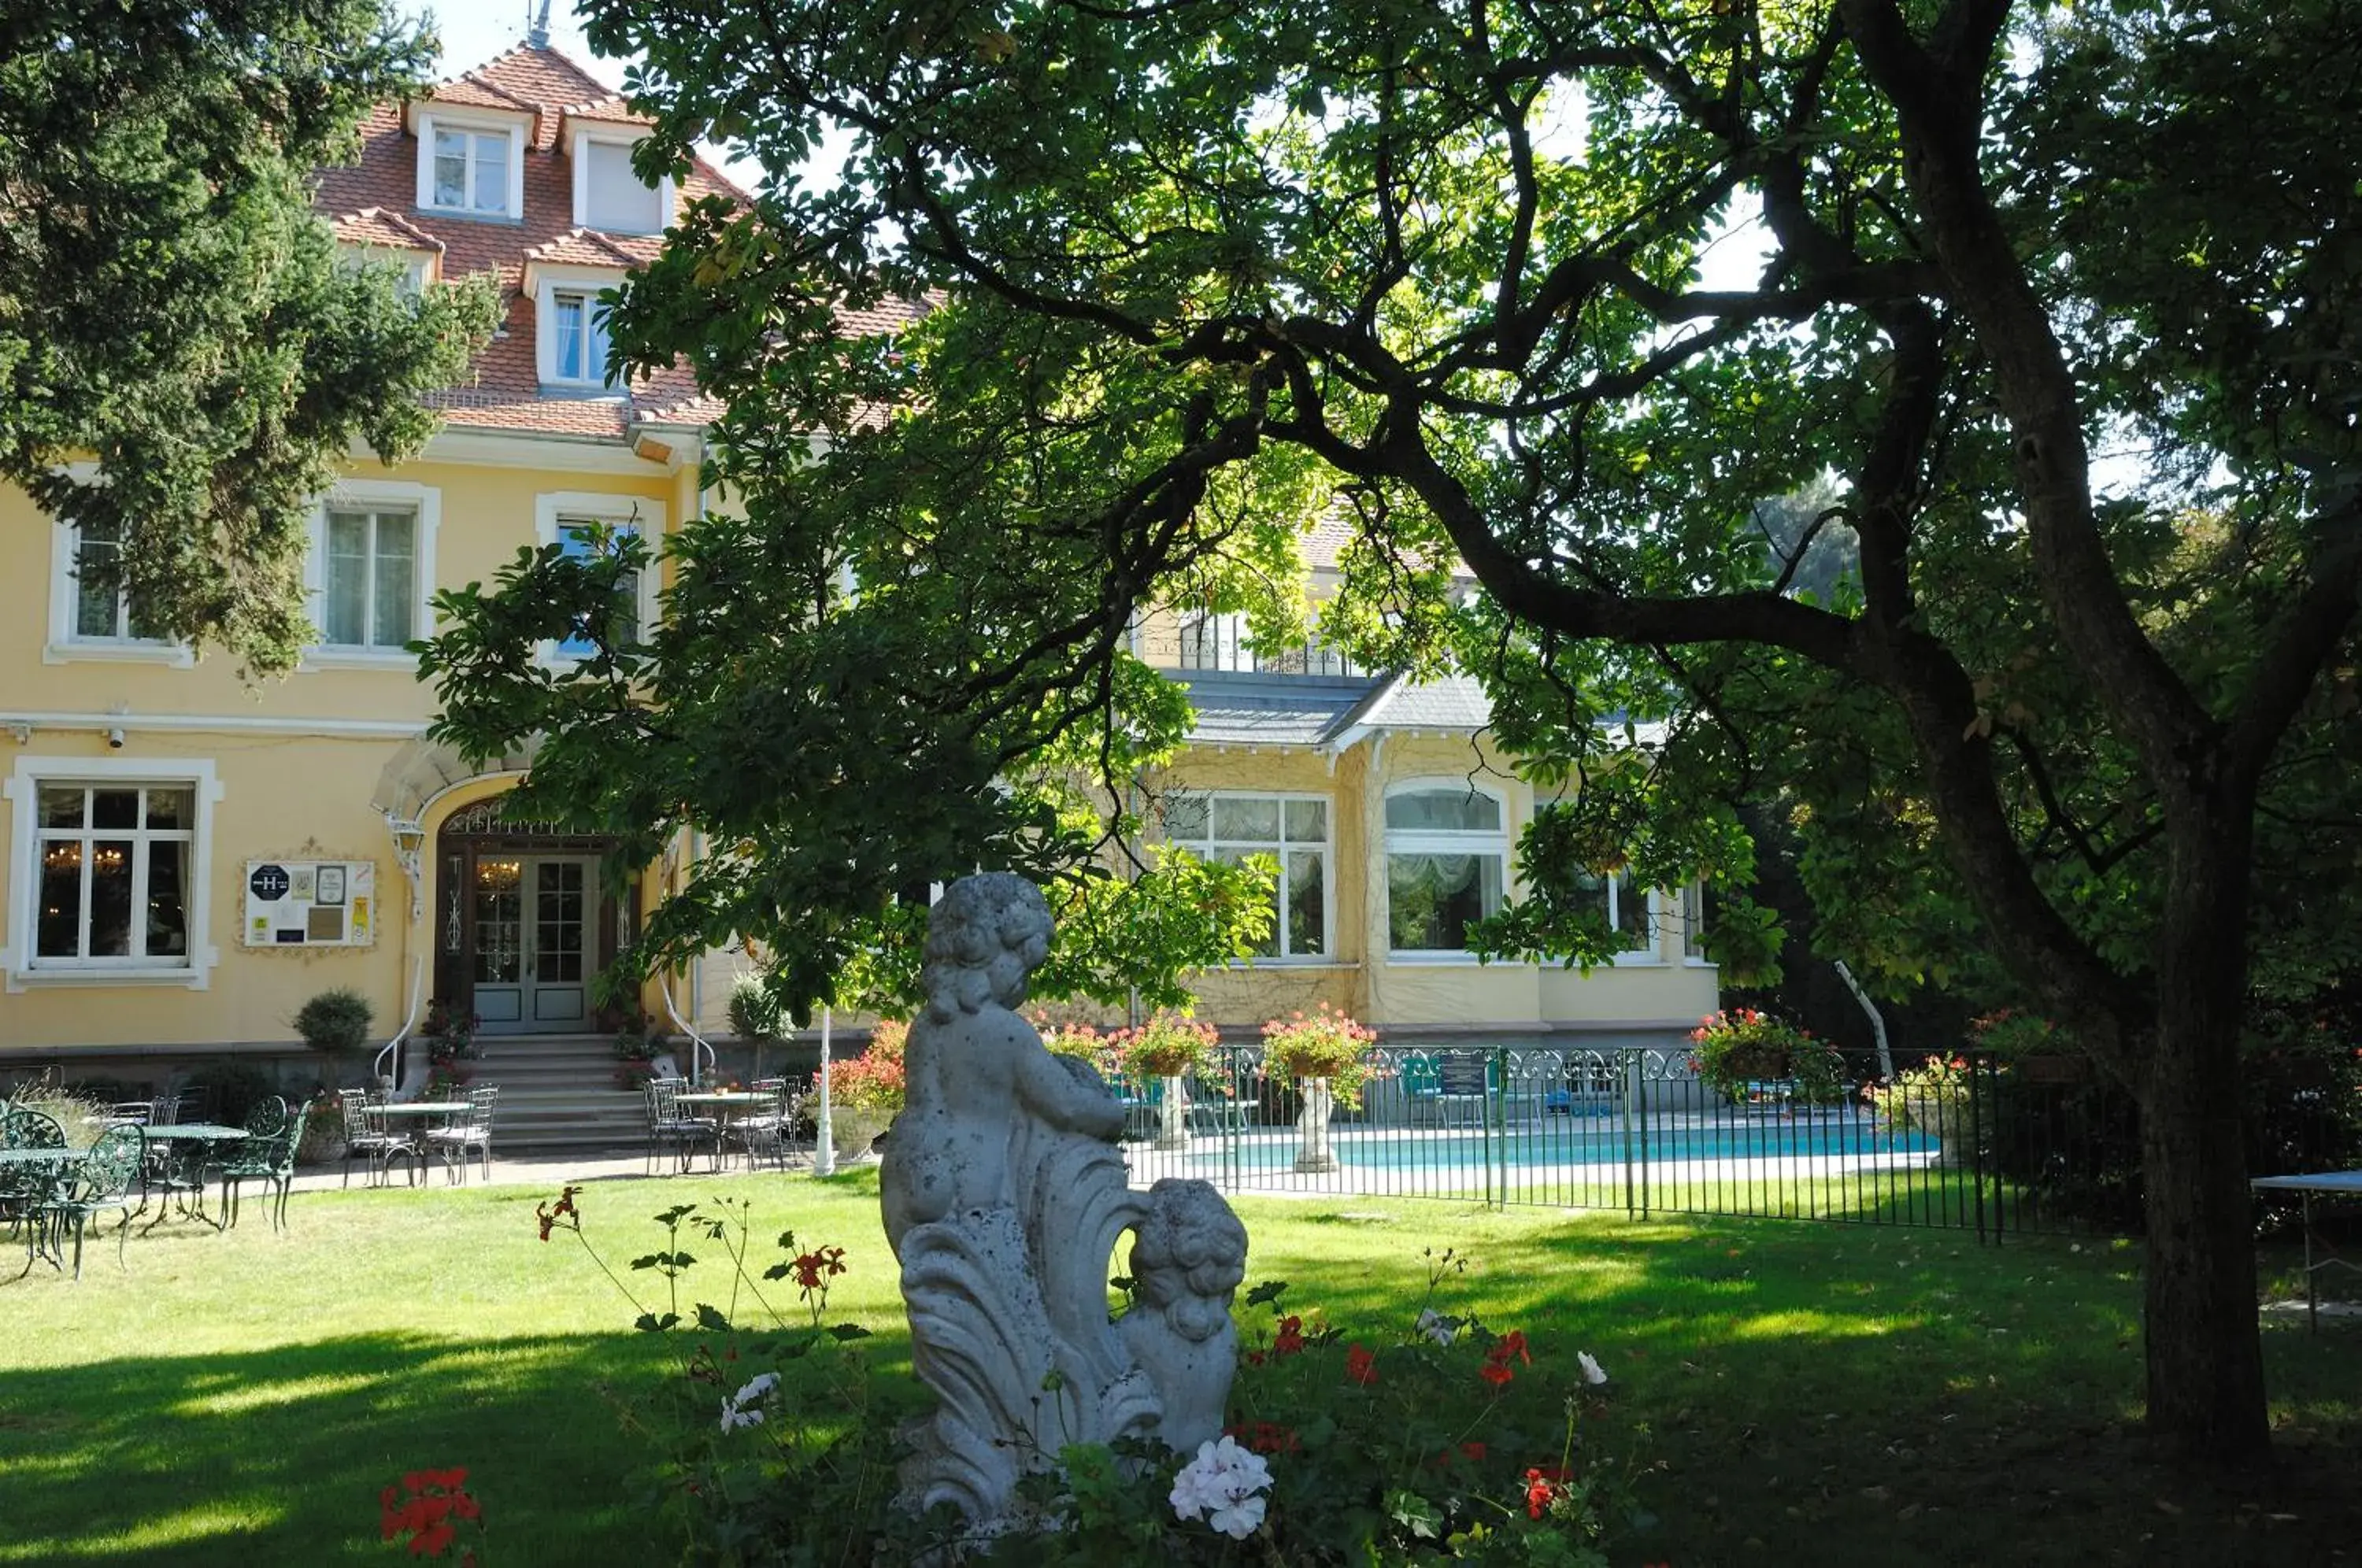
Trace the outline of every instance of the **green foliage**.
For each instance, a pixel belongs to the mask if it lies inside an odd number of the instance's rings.
[[[1355,531],[1325,632],[1380,666],[1480,674],[1499,744],[1595,798],[1540,819],[1521,855],[1537,908],[1504,918],[1496,952],[1597,962],[1576,878],[1623,856],[1639,886],[1746,885],[1734,808],[1771,800],[1796,834],[1820,946],[1874,986],[1970,982],[2052,1015],[2146,1105],[2156,1160],[2187,1173],[2235,1158],[2211,1099],[2237,1077],[2240,1016],[2362,969],[2362,653],[2353,634],[2362,565],[2362,367],[2350,316],[2362,124],[2346,101],[2358,36],[2343,5],[2057,7],[1849,0],[1826,7],[1283,3],[1029,8],[1003,14],[590,0],[589,29],[658,117],[651,160],[713,137],[778,172],[751,208],[699,207],[624,297],[615,342],[639,366],[687,356],[732,407],[721,474],[746,498],[747,523],[703,561],[781,583],[774,611],[693,665],[803,744],[713,762],[778,790],[872,790],[880,753],[952,807],[914,815],[1002,854],[1030,794],[984,801],[983,780],[1046,747],[1099,761],[1111,795],[1175,735],[1123,648],[1143,602],[1235,603],[1278,629],[1300,590],[1288,548],[1326,512]],[[2154,1356],[2153,1400],[2193,1450],[2258,1449],[2266,1437],[2235,1182],[2217,1182],[2161,1288],[2213,1329]],[[842,337],[833,306],[940,301],[892,342]],[[796,813],[841,879],[865,843],[842,803]],[[848,567],[879,613],[842,615],[831,586]],[[1732,228],[1760,216],[1760,264],[1731,266]],[[834,168],[811,166],[828,122],[855,133]]]
[[[358,1052],[367,1045],[374,1014],[372,1006],[364,995],[352,988],[339,987],[319,993],[305,1002],[291,1023],[310,1048],[326,1053]]]
[[[391,463],[417,452],[436,425],[423,395],[459,381],[499,315],[498,289],[490,278],[405,297],[391,267],[356,268],[339,259],[328,226],[310,207],[314,168],[351,155],[357,125],[374,104],[416,93],[434,53],[431,38],[381,0],[162,0],[119,7],[37,0],[13,6],[0,48],[0,476],[28,491],[45,512],[120,537],[122,551],[92,577],[127,592],[134,624],[155,635],[225,646],[258,672],[285,671],[308,640],[300,573],[314,506],[359,442]],[[66,463],[94,458],[94,475],[70,475]]]

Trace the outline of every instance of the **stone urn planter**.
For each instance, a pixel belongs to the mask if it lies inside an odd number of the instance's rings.
[[[1293,1168],[1297,1173],[1317,1174],[1334,1172],[1340,1165],[1330,1143],[1329,1127],[1335,1102],[1330,1079],[1312,1077],[1299,1081],[1303,1104],[1298,1117],[1299,1148]]]
[[[1966,1151],[1970,1132],[1968,1107],[1956,1098],[1940,1094],[1911,1097],[1905,1103],[1912,1127],[1937,1141],[1939,1148],[1931,1165],[1940,1168],[1960,1168],[1970,1164]]]
[[[1187,1077],[1170,1074],[1161,1078],[1160,1128],[1152,1145],[1156,1151],[1172,1152],[1185,1150],[1190,1145],[1191,1138],[1187,1120],[1189,1107]]]
[[[871,1153],[873,1144],[893,1121],[893,1113],[870,1108],[833,1106],[831,1114],[832,1143],[840,1163],[864,1158]]]

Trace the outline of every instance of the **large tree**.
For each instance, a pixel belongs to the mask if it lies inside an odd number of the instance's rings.
[[[259,672],[286,669],[307,639],[300,576],[311,508],[359,440],[391,462],[416,451],[435,426],[422,395],[457,381],[496,320],[497,296],[488,282],[405,297],[392,269],[346,265],[310,200],[312,171],[355,150],[355,129],[371,106],[420,90],[434,40],[381,0],[149,0],[133,6],[28,0],[0,13],[0,473],[49,512],[121,541],[84,568],[127,592],[134,624],[158,635],[228,647]]]
[[[591,0],[593,40],[641,59],[633,86],[661,116],[653,160],[715,137],[785,172],[807,162],[832,122],[855,138],[841,167],[773,181],[752,208],[699,207],[618,313],[617,344],[642,363],[685,353],[732,406],[721,473],[746,500],[745,524],[701,558],[712,574],[794,584],[734,601],[778,611],[679,677],[731,734],[709,762],[821,779],[770,825],[912,850],[911,805],[1009,833],[988,736],[1108,742],[1111,774],[1158,701],[1125,653],[1124,626],[1154,599],[1246,605],[1275,639],[1301,618],[1287,557],[1322,508],[1348,508],[1361,530],[1325,631],[1408,668],[1457,656],[1493,685],[1499,733],[1545,778],[1584,775],[1586,804],[1544,813],[1521,849],[1534,897],[1496,933],[1505,950],[1597,952],[1566,874],[1631,854],[1649,876],[1743,859],[1722,802],[1773,782],[1796,792],[1840,948],[1899,974],[1945,960],[1930,938],[1981,946],[2139,1100],[2146,1179],[2148,1421],[2181,1450],[2235,1461],[2268,1443],[2239,1096],[2239,1042],[2271,925],[2254,917],[2259,887],[2351,905],[2356,522],[2357,26],[2342,6],[2019,8],[2003,0],[1539,4],[1532,0],[1056,0],[1014,7]],[[1858,540],[1859,570],[1806,595],[1766,541],[1766,504],[1818,485],[1833,499],[1787,546],[1795,559],[1823,517]],[[662,720],[611,679],[559,720],[582,756],[629,760]],[[841,330],[837,307],[932,290],[938,307],[890,346]],[[1601,767],[1603,712],[1669,723],[1652,767]],[[1748,220],[1760,224],[1761,265],[1702,282]],[[500,662],[475,646],[472,690],[496,715]],[[716,733],[702,723],[666,741],[691,768]],[[1455,559],[1484,592],[1453,601]]]

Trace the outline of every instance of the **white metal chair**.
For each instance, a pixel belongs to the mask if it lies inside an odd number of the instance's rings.
[[[431,1130],[425,1134],[425,1144],[442,1155],[457,1182],[465,1183],[469,1156],[471,1150],[480,1160],[485,1179],[489,1182],[493,1114],[500,1088],[494,1084],[469,1088],[466,1097],[469,1109],[462,1119],[449,1126]]]

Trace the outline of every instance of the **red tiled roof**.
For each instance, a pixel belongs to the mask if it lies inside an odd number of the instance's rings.
[[[396,213],[374,205],[334,218],[332,226],[337,240],[348,244],[443,253],[446,248],[444,243]]]
[[[628,269],[653,261],[662,249],[661,237],[640,236],[614,236],[577,226],[524,252],[525,261]]]
[[[561,117],[563,121],[580,120],[646,127],[654,125],[653,117],[633,110],[626,99],[620,95],[611,95],[600,100],[568,105],[562,109]]]
[[[543,396],[537,376],[535,302],[522,287],[527,261],[633,268],[656,259],[663,245],[657,237],[613,235],[579,228],[574,221],[572,165],[559,141],[564,116],[646,124],[605,86],[555,50],[523,44],[435,89],[427,101],[534,113],[534,138],[524,153],[523,220],[479,219],[417,209],[417,145],[398,105],[381,105],[363,122],[359,163],[319,171],[315,201],[348,242],[439,249],[446,281],[490,272],[499,280],[507,306],[503,330],[476,359],[472,381],[430,398],[453,428],[525,431],[627,439],[635,423],[706,424],[719,416],[722,404],[698,392],[693,375],[682,365],[603,396]],[[916,317],[917,309],[890,303],[842,315],[848,335],[891,332]],[[676,190],[683,202],[712,194],[743,204],[747,195],[701,159]]]

